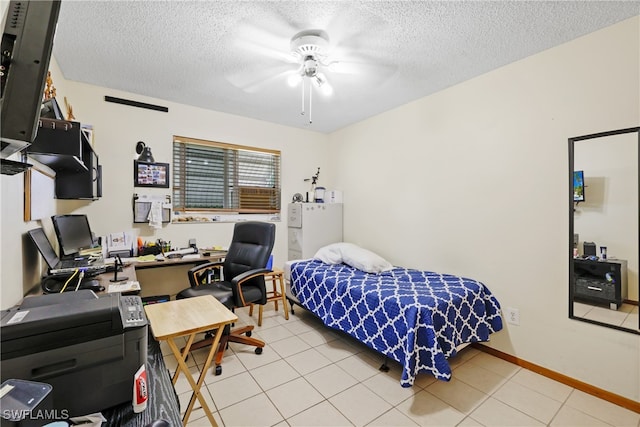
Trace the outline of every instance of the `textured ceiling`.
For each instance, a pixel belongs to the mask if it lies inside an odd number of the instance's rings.
[[[83,82],[175,102],[321,132],[329,132],[438,91],[486,72],[636,15],[640,15],[639,1],[338,1],[70,1],[63,1],[54,46],[54,55],[66,79]],[[330,37],[330,58],[347,66],[347,72],[325,72],[335,92],[329,97],[313,92],[313,123],[309,125],[309,111],[302,117],[302,89],[287,86],[286,73],[296,69],[288,56],[291,37],[300,30],[324,29]]]

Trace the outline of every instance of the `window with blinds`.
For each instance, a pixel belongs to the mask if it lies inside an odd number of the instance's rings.
[[[175,136],[173,143],[173,200],[174,210],[186,212],[191,211],[235,212],[244,213],[280,213],[280,151],[213,142]]]

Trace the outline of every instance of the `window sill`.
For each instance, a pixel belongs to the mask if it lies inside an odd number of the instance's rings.
[[[174,212],[171,223],[176,224],[212,223],[232,223],[246,221],[260,221],[281,222],[281,213],[261,214],[250,214],[228,213],[222,214],[218,213],[200,212],[176,213]]]

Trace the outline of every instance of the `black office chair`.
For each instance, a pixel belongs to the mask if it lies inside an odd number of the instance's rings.
[[[271,271],[265,267],[272,251],[275,240],[275,224],[252,221],[236,223],[231,243],[224,261],[199,265],[189,270],[188,274],[191,287],[184,290],[177,294],[176,298],[180,299],[205,295],[212,295],[227,307],[232,310],[237,307],[245,307],[254,304],[266,304],[267,298],[264,275]],[[231,330],[230,326],[226,326],[218,347],[215,360],[215,374],[220,375],[222,371],[221,364],[224,353],[229,341],[255,346],[255,354],[261,354],[265,343],[260,340],[250,337],[253,325]],[[213,343],[213,333],[205,334],[205,339],[191,345],[191,349],[203,348]]]

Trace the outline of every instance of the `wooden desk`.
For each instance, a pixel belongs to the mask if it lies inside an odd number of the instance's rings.
[[[226,251],[216,251],[207,256],[201,256],[198,258],[181,258],[167,259],[163,261],[153,261],[143,262],[131,261],[124,267],[122,272],[118,272],[118,277],[126,277],[130,280],[139,280],[141,287],[140,296],[165,295],[163,294],[173,295],[189,286],[186,270],[194,265],[210,262],[218,262],[223,260],[226,255]],[[96,278],[107,291],[111,280],[114,276],[114,272],[108,272],[97,276]]]
[[[225,326],[237,320],[237,316],[211,295],[203,296],[170,301],[159,304],[146,305],[145,310],[153,335],[158,340],[166,340],[177,360],[178,366],[171,382],[175,385],[181,371],[185,373],[187,379],[193,390],[193,394],[183,417],[183,422],[186,426],[196,400],[198,399],[212,426],[218,426],[200,390],[200,389],[215,354]],[[205,363],[202,368],[197,383],[193,380],[185,361],[197,333],[209,331],[216,328],[216,334]],[[181,353],[175,339],[184,336],[189,336],[183,353]]]
[[[163,261],[147,261],[143,262],[133,261],[132,264],[134,264],[136,269],[141,269],[172,266],[174,265],[195,264],[199,264],[207,262],[217,262],[223,260],[226,255],[227,251],[213,251],[207,256],[201,255],[197,258],[186,257],[180,258],[167,258]]]

